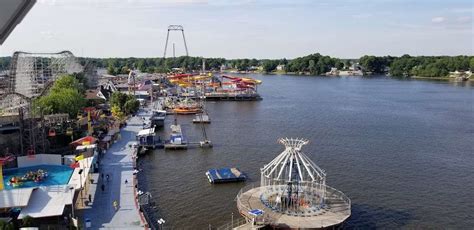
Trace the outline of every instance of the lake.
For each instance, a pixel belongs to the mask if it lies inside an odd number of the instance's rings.
[[[234,199],[241,188],[260,179],[259,169],[283,151],[283,146],[277,143],[277,139],[283,137],[297,137],[309,139],[310,143],[302,148],[304,152],[327,173],[327,184],[345,193],[352,201],[352,215],[345,224],[345,228],[401,228],[412,227],[471,228],[474,224],[474,111],[473,107],[474,89],[470,84],[441,81],[396,80],[382,76],[366,77],[319,77],[247,74],[263,81],[258,90],[264,100],[253,102],[209,102],[205,104],[213,123],[206,126],[207,134],[214,144],[214,149],[191,148],[185,151],[173,151],[155,150],[143,159],[151,194],[156,203],[159,216],[166,220],[166,226],[176,229],[205,229],[220,226],[231,221],[232,212],[237,219],[238,213]],[[204,174],[209,168],[238,167],[249,175],[250,180],[244,183],[211,185]],[[201,125],[192,124],[193,115],[177,117],[189,140],[198,141],[202,139]],[[168,116],[163,134],[167,133],[173,118]]]

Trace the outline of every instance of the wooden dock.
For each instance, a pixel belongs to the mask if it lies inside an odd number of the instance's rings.
[[[177,144],[165,143],[164,145],[164,149],[167,150],[173,150],[186,149],[188,148],[188,144],[185,143],[181,144]]]
[[[224,93],[214,93],[210,94],[206,94],[206,100],[213,101],[257,101],[262,100],[262,97],[258,94],[242,94]]]

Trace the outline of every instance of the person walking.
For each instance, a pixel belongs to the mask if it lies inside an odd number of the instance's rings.
[[[106,185],[102,184],[101,187],[102,192],[104,192],[105,188],[105,186]]]
[[[109,179],[109,174],[107,174],[106,176],[106,180],[108,183]]]
[[[92,195],[90,193],[88,196],[89,203],[93,202],[92,201]]]
[[[116,212],[118,209],[118,203],[115,199],[113,202],[113,206]]]
[[[128,180],[126,178],[125,180],[125,184],[128,184]]]

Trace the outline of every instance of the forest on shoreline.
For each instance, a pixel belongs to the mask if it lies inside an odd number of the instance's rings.
[[[390,74],[391,76],[402,77],[416,76],[419,77],[447,77],[449,72],[460,71],[474,70],[474,56],[467,56],[463,55],[455,56],[416,56],[404,55],[400,57],[390,56],[372,56],[366,55],[358,59],[341,59],[322,55],[318,53],[292,59],[239,59],[209,58],[185,56],[173,58],[137,58],[133,57],[125,58],[91,58],[79,57],[80,64],[93,64],[98,68],[105,68],[110,75],[127,74],[130,69],[137,69],[142,72],[157,73],[166,73],[175,68],[180,68],[187,72],[200,71],[202,68],[203,59],[205,59],[206,70],[218,71],[222,68],[227,70],[244,71],[255,71],[267,73],[273,73],[271,72],[316,75],[322,75],[334,68],[341,70],[347,70],[351,68],[361,68],[365,74]],[[8,70],[11,61],[11,57],[0,57],[0,70]]]

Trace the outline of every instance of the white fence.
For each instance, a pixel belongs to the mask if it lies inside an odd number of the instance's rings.
[[[40,165],[44,164],[51,165],[62,165],[62,159],[61,155],[47,154],[37,154],[35,155],[29,156],[25,156],[17,157],[18,167],[26,167]]]

